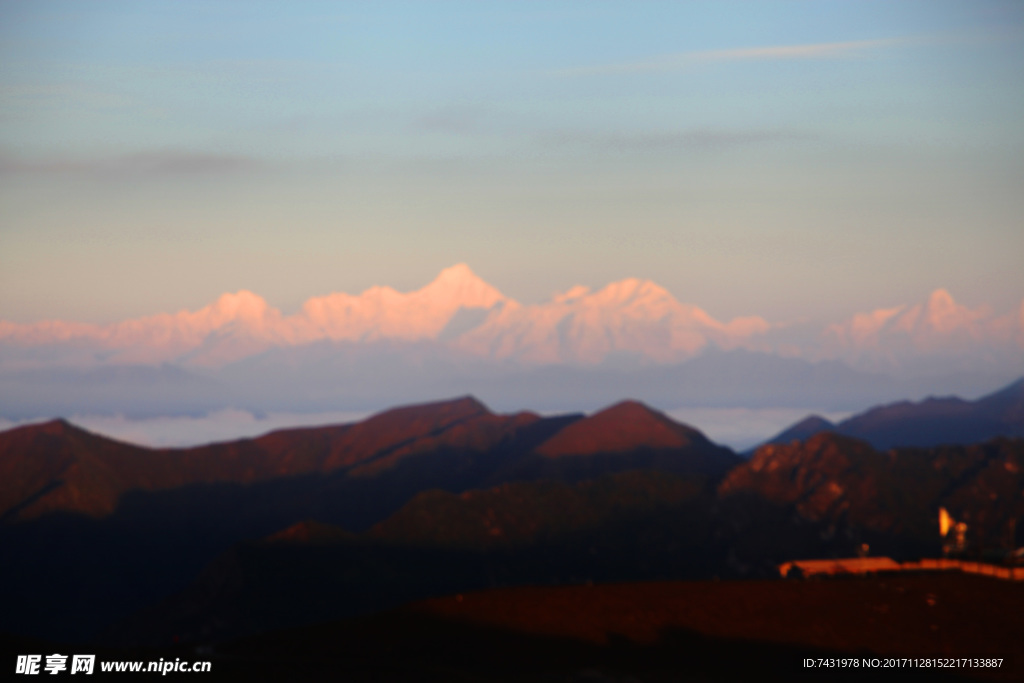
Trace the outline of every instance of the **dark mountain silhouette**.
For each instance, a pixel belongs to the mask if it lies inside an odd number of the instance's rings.
[[[787,444],[793,441],[805,441],[816,434],[827,431],[836,431],[836,425],[823,417],[816,415],[811,415],[789,427],[768,441],[764,444]],[[751,453],[756,449],[751,449]]]
[[[451,401],[393,409],[352,425],[279,430],[260,437],[185,449],[150,449],[126,444],[85,431],[62,420],[17,428],[0,434],[0,471],[9,483],[0,494],[0,515],[7,519],[30,520],[59,510],[99,517],[110,515],[127,492],[168,491],[196,485],[235,484],[248,486],[304,475],[338,475],[347,478],[375,478],[421,457],[456,451],[488,457],[507,451],[518,457],[477,470],[467,484],[477,485],[529,476],[559,477],[560,469],[570,478],[640,467],[721,475],[737,461],[730,450],[712,444],[703,434],[635,402],[624,402],[584,419],[573,415],[545,419],[531,413],[496,415],[471,397]],[[575,461],[570,467],[550,464],[568,455]]]
[[[355,535],[339,527],[314,520],[307,520],[297,523],[266,538],[267,543],[307,543],[311,544],[320,543],[331,543],[351,540],[356,538]]]
[[[101,515],[112,511],[124,477],[133,478],[131,470],[144,462],[147,450],[91,434],[62,420],[13,429],[0,434],[0,475],[5,483],[0,490],[0,519],[8,521],[14,518],[27,519],[53,511],[71,507],[86,514]],[[120,472],[123,466],[128,472]]]
[[[904,556],[938,552],[937,513],[940,506],[970,526],[971,542],[976,549],[1006,547],[1012,521],[1024,518],[1024,439],[999,439],[976,445],[894,449],[885,453],[877,451],[866,442],[825,431],[803,442],[761,446],[750,460],[732,470],[717,488],[721,497],[752,497],[775,505],[790,506],[804,520],[826,523],[832,532],[859,536],[872,543],[877,553]]]
[[[831,431],[865,440],[878,449],[906,446],[930,447],[945,444],[967,444],[976,443],[1000,436],[1011,437],[1024,437],[1024,377],[998,391],[974,401],[968,401],[955,397],[929,398],[917,403],[905,401],[876,407],[835,424],[816,416],[809,417],[790,427],[765,443],[772,444],[784,444],[794,440],[804,440],[822,431]]]
[[[551,458],[570,456],[590,456],[603,453],[629,452],[641,447],[653,450],[666,450],[682,448],[697,443],[703,446],[709,445],[708,440],[696,430],[676,422],[636,401],[624,401],[601,411],[564,429],[536,449],[539,454]]]
[[[906,559],[940,552],[935,516],[940,505],[969,525],[972,551],[1006,546],[1013,521],[1024,518],[1024,439],[999,439],[976,445],[878,451],[866,442],[835,434],[819,434],[802,443],[763,447],[747,462],[643,404],[626,401],[589,416],[497,415],[469,397],[395,409],[354,424],[278,431],[262,437],[187,449],[148,449],[122,444],[57,421],[0,433],[3,521],[0,525],[0,631],[54,638],[94,638],[103,632],[110,641],[161,644],[175,639],[208,641],[386,609],[419,598],[506,585],[712,578],[769,578],[778,563],[795,558],[848,556],[865,541],[876,552]],[[990,402],[1009,413],[1016,409],[1013,396],[999,395]]]
[[[581,481],[609,473],[640,469],[647,469],[684,474],[699,474],[717,479],[741,460],[731,450],[715,445],[696,429],[677,422],[639,402],[624,401],[567,425],[541,444],[530,454],[502,472],[502,480],[549,479],[561,481]]]
[[[768,679],[863,681],[866,668],[872,681],[1020,681],[1024,666],[1019,658],[1024,584],[955,573],[928,573],[811,581],[664,581],[564,586],[522,586],[451,594],[368,615],[307,625],[199,647],[190,642],[157,648],[118,648],[95,644],[57,643],[0,634],[0,655],[9,661],[24,653],[91,652],[101,661],[212,661],[212,679],[234,681],[473,681],[484,683],[535,681],[683,681],[734,682]],[[1001,658],[1000,666],[910,669],[903,658],[936,658],[950,659]],[[857,668],[823,666],[807,671],[804,659],[855,660]]]
[[[705,490],[704,482],[699,476],[687,479],[651,471],[631,471],[570,485],[547,480],[509,483],[488,490],[472,490],[457,494],[434,490],[419,494],[395,514],[371,528],[367,534],[370,538],[413,546],[479,549],[508,547],[512,548],[550,540],[582,530],[601,528],[616,520],[639,516],[650,516],[698,499]]]
[[[802,444],[762,447],[752,460],[733,469],[714,490],[703,476],[647,471],[624,472],[571,484],[547,480],[522,481],[456,494],[437,490],[420,493],[397,512],[357,537],[320,525],[301,524],[256,543],[240,544],[210,565],[186,591],[129,620],[108,635],[122,642],[168,643],[173,638],[225,638],[392,607],[412,599],[501,586],[671,579],[772,578],[779,563],[791,558],[851,556],[863,542],[875,553],[904,559],[941,554],[936,518],[940,505],[968,524],[972,552],[1003,547],[1022,538],[1010,539],[1011,521],[1024,518],[1024,440],[998,440],[983,445],[878,452],[860,440],[822,433]]]
[[[193,485],[227,484],[250,485],[304,475],[340,472],[356,477],[391,468],[402,459],[444,448],[486,451],[506,437],[542,419],[528,412],[512,416],[494,416],[480,402],[468,397],[445,402],[393,409],[352,425],[281,430],[260,437],[185,449],[150,449],[130,445],[90,433],[61,420],[21,427],[0,434],[0,471],[9,483],[2,492],[0,514],[29,520],[51,512],[64,511],[100,517],[113,513],[123,495],[130,492],[171,490]]]
[[[870,668],[871,680],[906,681],[1020,680],[1024,667],[1019,658],[1024,586],[962,574],[874,576],[860,580],[818,581],[654,582],[601,585],[516,587],[445,596],[381,613],[245,638],[213,649],[214,671],[238,675],[238,680],[449,680],[491,682],[534,681],[756,681],[760,680],[863,681],[867,659],[888,659],[890,666],[903,658],[1003,658],[1000,667],[913,670]],[[804,658],[857,659],[857,668],[825,667],[828,671],[804,669]]]
[[[352,425],[284,430],[256,438],[187,449],[147,449],[113,441],[59,421],[23,427],[0,434],[0,474],[5,474],[0,540],[11,559],[0,570],[0,597],[9,592],[11,608],[0,617],[0,627],[50,634],[78,636],[168,594],[179,591],[212,559],[243,540],[267,536],[304,520],[316,520],[359,533],[395,512],[420,492],[431,489],[458,492],[517,480],[543,478],[569,481],[640,467],[723,474],[736,459],[731,451],[713,445],[689,427],[674,427],[690,435],[690,441],[652,452],[640,432],[635,449],[621,440],[614,454],[579,455],[565,472],[535,467],[550,459],[536,450],[568,426],[582,419],[579,415],[542,418],[534,414],[495,415],[473,398],[394,409]],[[85,590],[88,585],[109,586],[101,593]],[[73,565],[70,579],[60,575]],[[601,418],[607,428],[615,421]]]
[[[702,482],[654,471],[633,471],[573,484],[547,481],[518,482],[455,494],[435,490],[419,494],[398,512],[357,538],[321,525],[299,525],[259,541],[239,544],[212,562],[186,591],[129,619],[106,635],[113,642],[158,645],[178,639],[219,639],[394,607],[413,599],[505,585],[571,583],[710,576],[722,560],[699,552],[712,542],[711,495]]]

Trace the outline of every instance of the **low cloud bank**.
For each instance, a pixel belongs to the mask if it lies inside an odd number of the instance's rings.
[[[356,422],[368,416],[366,412],[339,411],[302,414],[280,413],[257,415],[245,410],[226,409],[199,416],[163,416],[134,419],[120,415],[72,415],[69,421],[87,430],[122,441],[148,447],[188,447],[257,436],[279,429],[308,426],[320,426]],[[0,431],[42,420],[13,421],[0,418]]]

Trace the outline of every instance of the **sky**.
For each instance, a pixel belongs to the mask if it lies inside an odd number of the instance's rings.
[[[1018,2],[869,2],[289,2],[0,2],[0,319],[18,322],[57,318],[99,323],[207,305],[224,292],[249,289],[289,314],[312,296],[385,284],[406,292],[425,285],[443,268],[462,261],[508,296],[532,304],[579,283],[595,288],[626,277],[650,279],[720,319],[757,314],[772,320],[840,320],[861,311],[923,300],[941,286],[966,305],[1012,310],[1024,295],[1024,124],[1024,5]]]

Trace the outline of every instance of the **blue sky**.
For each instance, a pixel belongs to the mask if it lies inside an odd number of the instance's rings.
[[[1024,6],[1016,2],[746,2],[88,3],[0,1],[0,319],[27,321],[49,318],[101,321],[205,305],[222,292],[248,288],[289,312],[309,296],[385,284],[401,289],[418,288],[449,264],[465,262],[508,295],[532,303],[578,283],[596,286],[629,276],[652,279],[718,317],[757,314],[773,319],[841,319],[856,311],[920,300],[941,286],[965,303],[1008,310],[1024,297],[1020,263],[1024,248]]]

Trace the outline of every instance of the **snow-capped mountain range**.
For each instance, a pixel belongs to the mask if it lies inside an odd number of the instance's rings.
[[[973,309],[957,304],[948,292],[936,289],[927,302],[862,313],[798,342],[779,342],[788,325],[753,316],[721,322],[695,305],[680,302],[663,288],[650,281],[626,279],[593,291],[579,285],[541,305],[520,305],[478,277],[466,264],[459,264],[443,270],[432,283],[406,294],[387,287],[373,287],[356,296],[340,292],[308,299],[298,312],[287,317],[253,292],[228,293],[200,310],[150,316],[107,325],[52,321],[23,324],[0,321],[0,368],[10,370],[55,366],[154,365],[169,363],[186,367],[221,367],[276,348],[298,347],[323,341],[368,345],[380,342],[414,342],[435,344],[452,353],[531,366],[559,364],[598,365],[614,356],[628,356],[651,364],[684,362],[708,349],[742,349],[819,361],[834,358],[860,370],[885,371],[912,369],[934,358],[954,369],[971,369],[981,364],[1024,364],[1024,300],[1018,310],[999,315],[986,308]]]

